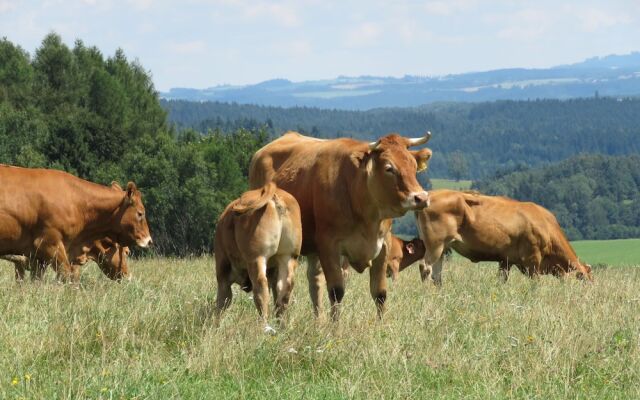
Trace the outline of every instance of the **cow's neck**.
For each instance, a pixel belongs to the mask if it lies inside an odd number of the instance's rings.
[[[110,235],[115,236],[120,233],[117,228],[119,227],[118,220],[121,216],[123,209],[124,201],[124,192],[106,187],[100,187],[96,190],[92,190],[90,195],[87,196],[84,213],[84,224],[87,235],[85,235],[85,240],[91,242],[92,240],[101,239]]]

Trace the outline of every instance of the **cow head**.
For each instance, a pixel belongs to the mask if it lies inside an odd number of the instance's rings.
[[[575,264],[576,273],[576,277],[581,280],[585,279],[589,281],[593,281],[592,273],[592,269],[590,265],[589,264],[585,264],[581,262],[578,260]]]
[[[400,264],[400,271],[411,265],[424,257],[426,249],[423,241],[419,238],[415,238],[410,241],[403,241],[403,256],[402,260]]]
[[[416,178],[416,173],[427,168],[427,163],[432,153],[430,149],[408,150],[409,147],[426,143],[431,135],[429,131],[424,137],[413,139],[403,137],[397,134],[391,134],[369,144],[369,150],[361,157],[361,163],[366,169],[368,190],[384,218],[400,217],[408,211],[422,209],[428,206],[429,200],[428,193],[421,187]]]
[[[104,240],[97,242],[95,248],[98,253],[96,259],[97,264],[104,274],[109,278],[116,281],[120,281],[124,278],[130,279],[130,276],[128,268],[128,258],[130,251],[128,247],[122,246],[109,240]]]
[[[129,182],[125,191],[123,200],[120,207],[119,216],[120,234],[118,240],[119,243],[126,246],[131,246],[136,245],[145,248],[152,244],[152,240],[149,229],[146,217],[145,208],[142,201],[142,195],[133,182]],[[113,182],[112,187],[117,190],[122,190],[117,183]]]

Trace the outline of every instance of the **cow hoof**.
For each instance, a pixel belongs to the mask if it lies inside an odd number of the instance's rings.
[[[268,325],[267,324],[264,328],[263,332],[266,334],[271,335],[275,335],[277,333],[275,329],[272,327]]]

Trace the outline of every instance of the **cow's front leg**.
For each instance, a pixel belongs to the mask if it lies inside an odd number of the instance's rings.
[[[503,283],[507,282],[510,270],[510,264],[506,261],[500,261],[499,266],[500,276]]]
[[[340,314],[341,303],[344,296],[344,278],[341,265],[340,264],[340,255],[337,249],[331,248],[325,248],[319,252],[320,263],[326,280],[328,293],[331,306],[331,316],[334,321],[338,321]]]
[[[61,241],[55,242],[44,242],[44,240],[39,249],[39,253],[43,255],[40,258],[42,259],[37,261],[40,262],[44,265],[48,262],[50,263],[56,272],[56,276],[58,281],[66,283],[70,281],[77,283],[79,283],[74,281],[73,270],[72,266],[69,261],[64,247]]]
[[[15,276],[16,282],[20,283],[23,282],[27,265],[27,261],[18,260],[14,260],[13,263],[14,263],[15,271]]]
[[[387,264],[386,260],[387,256],[387,250],[385,244],[378,255],[373,261],[370,270],[370,292],[376,306],[378,317],[381,319],[384,313],[387,294],[387,281],[386,277],[387,273]]]

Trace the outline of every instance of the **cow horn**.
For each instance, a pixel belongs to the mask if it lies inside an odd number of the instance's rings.
[[[430,131],[427,131],[424,137],[416,138],[409,138],[409,143],[408,147],[420,145],[427,143],[430,139],[432,135]]]
[[[376,150],[380,143],[380,140],[377,140],[377,141],[369,143],[369,149],[373,151],[374,150]]]

